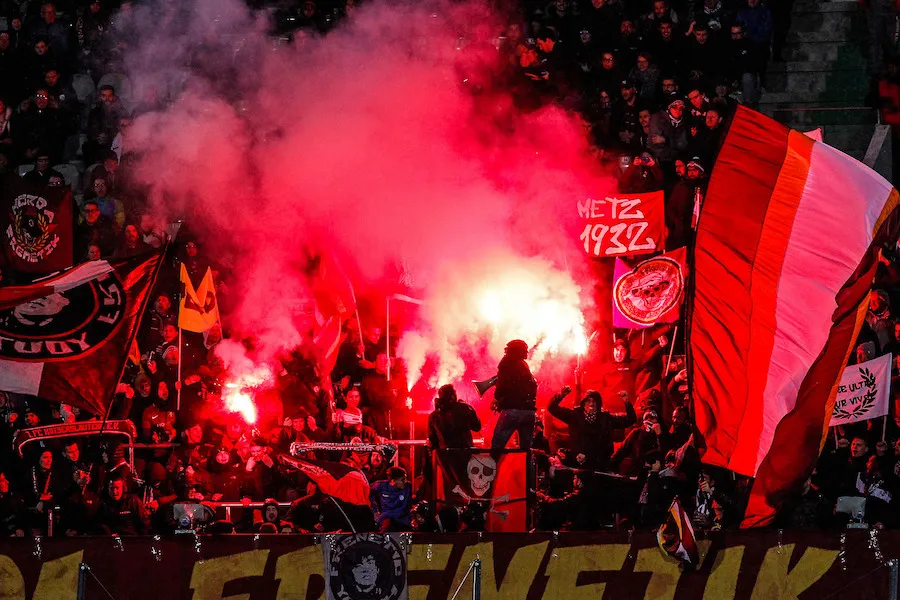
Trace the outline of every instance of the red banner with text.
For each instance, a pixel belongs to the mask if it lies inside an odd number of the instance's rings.
[[[576,202],[578,216],[583,222],[580,232],[579,241],[588,255],[597,258],[631,256],[653,253],[664,248],[665,220],[664,192],[657,192],[598,198],[588,198]]]

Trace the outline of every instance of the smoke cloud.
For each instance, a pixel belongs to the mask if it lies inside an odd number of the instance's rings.
[[[406,3],[378,0],[363,6],[326,36],[299,35],[292,44],[275,43],[267,34],[266,15],[251,13],[240,0],[191,0],[184,14],[172,4],[138,8],[119,25],[129,33],[125,55],[132,107],[157,106],[137,118],[125,142],[139,156],[134,177],[147,188],[155,212],[168,218],[186,218],[214,244],[202,250],[227,262],[234,279],[230,294],[237,304],[227,328],[238,336],[253,335],[264,358],[301,341],[301,300],[309,296],[303,269],[310,252],[326,251],[337,257],[358,287],[416,295],[423,300],[416,330],[407,332],[398,346],[415,380],[432,361],[431,385],[459,380],[467,370],[489,376],[507,341],[518,337],[536,345],[533,367],[556,353],[570,354],[583,344],[585,307],[591,298],[585,259],[578,243],[577,199],[614,189],[591,159],[579,119],[555,106],[524,114],[499,82],[506,71],[492,40],[506,25],[479,3]],[[401,271],[413,292],[397,283]],[[130,31],[130,19],[145,26]]]

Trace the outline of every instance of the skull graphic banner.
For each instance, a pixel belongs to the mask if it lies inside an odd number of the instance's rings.
[[[475,449],[463,450],[440,450],[433,453],[435,483],[434,488],[434,505],[437,510],[452,506],[460,510],[464,518],[483,519],[485,530],[495,532],[526,531],[527,499],[526,489],[527,451],[506,451]]]

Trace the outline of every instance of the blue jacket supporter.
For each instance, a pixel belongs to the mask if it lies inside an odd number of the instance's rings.
[[[371,486],[370,495],[371,504],[376,516],[376,521],[379,525],[386,518],[406,525],[410,525],[410,514],[412,503],[412,491],[411,484],[407,483],[402,489],[395,488],[389,480],[383,480],[375,483]]]

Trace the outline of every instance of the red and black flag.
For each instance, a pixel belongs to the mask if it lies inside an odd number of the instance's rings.
[[[284,463],[299,470],[313,481],[324,494],[348,503],[361,506],[370,506],[370,486],[364,474],[360,471],[350,466],[340,463],[325,461],[301,459],[282,454],[279,459]]]
[[[162,252],[116,261],[92,261],[29,285],[0,288],[0,390],[37,396],[50,401],[73,405],[97,415],[106,415],[161,261]]]
[[[684,562],[695,568],[699,565],[699,551],[690,519],[676,496],[671,505],[666,520],[657,532],[658,543],[663,551],[673,558]]]
[[[487,532],[521,532],[526,530],[527,520],[527,489],[526,478],[528,453],[524,451],[464,449],[460,450],[439,450],[434,453],[434,498],[436,510],[451,506],[483,512]]]
[[[0,198],[3,208],[0,212],[0,226],[2,230],[2,247],[9,269],[19,272],[42,274],[51,273],[73,266],[74,211],[70,187],[34,186],[13,175],[2,179],[2,192]]]

